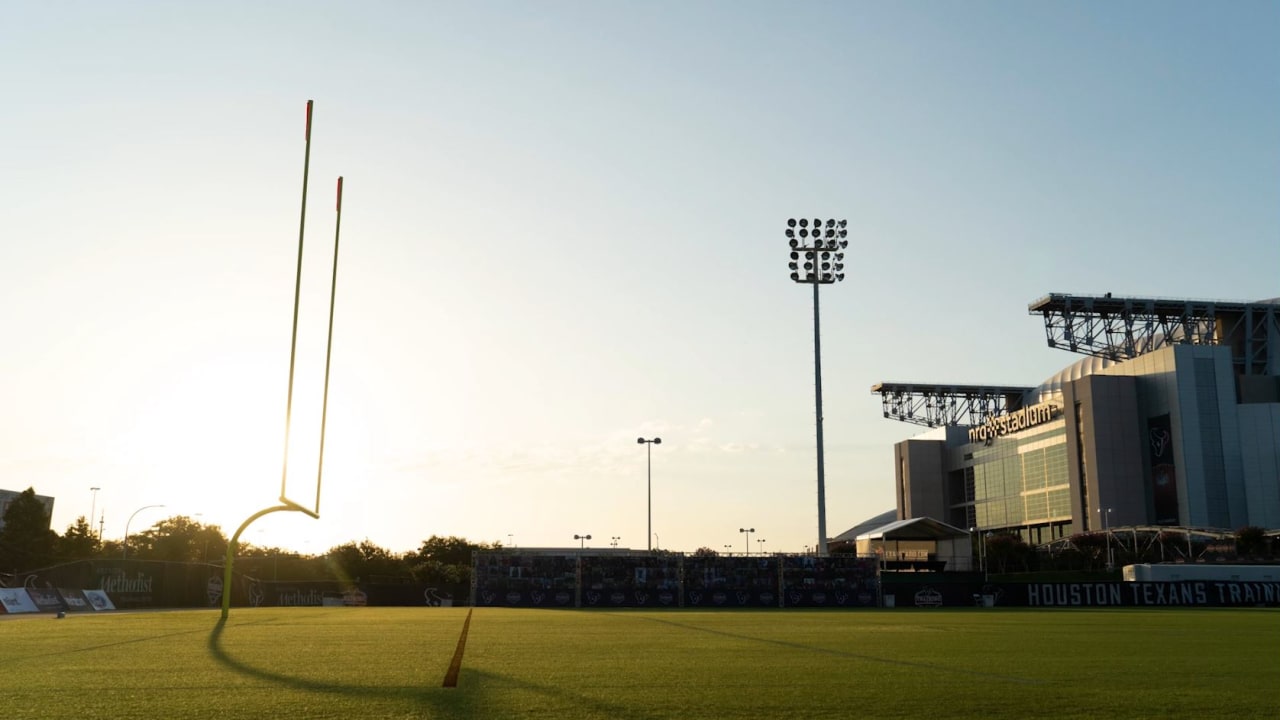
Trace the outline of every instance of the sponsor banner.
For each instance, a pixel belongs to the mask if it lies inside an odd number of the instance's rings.
[[[94,611],[108,611],[116,609],[108,595],[104,591],[98,590],[83,590],[82,593]]]
[[[1175,582],[1034,583],[1023,586],[1004,586],[1010,604],[1019,604],[1035,607],[1198,607],[1265,606],[1280,607],[1280,582],[1208,581],[1183,581]]]
[[[80,590],[61,588],[57,588],[57,592],[62,598],[65,604],[65,610],[72,612],[86,612],[94,610],[89,602]]]
[[[838,587],[833,589],[788,589],[785,594],[785,607],[873,607],[877,605],[877,596],[873,590],[865,589],[854,589],[847,587]]]
[[[39,608],[32,600],[28,593],[26,588],[0,588],[0,603],[3,607],[5,612],[12,613],[32,613],[39,612]]]
[[[610,589],[587,589],[582,592],[582,607],[658,607],[664,605],[662,598],[666,598],[666,605],[675,605],[677,598],[673,591],[658,588],[632,587],[619,587]]]
[[[575,594],[572,589],[523,589],[519,590],[513,589],[502,590],[498,589],[484,589],[477,592],[477,604],[484,606],[511,607],[547,607],[551,608],[562,607],[575,607]]]
[[[26,588],[27,592],[31,599],[35,604],[40,612],[53,613],[66,610],[67,608],[62,598],[54,588]]]
[[[703,588],[689,590],[686,597],[686,606],[711,608],[722,607],[779,607],[779,597],[777,591],[770,589],[744,588]]]
[[[104,567],[98,569],[97,588],[108,594],[119,608],[136,608],[153,607],[157,605],[154,596],[156,584],[156,569],[138,564],[129,568],[138,567],[131,575],[124,567]],[[159,563],[154,564],[159,567],[164,567]]]

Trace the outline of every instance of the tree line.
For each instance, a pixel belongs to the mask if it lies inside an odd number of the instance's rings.
[[[219,525],[202,523],[188,516],[172,516],[127,537],[126,542],[99,538],[85,516],[78,517],[61,535],[49,527],[50,517],[30,487],[11,502],[4,512],[0,536],[0,578],[83,560],[126,558],[137,560],[223,564],[229,541]],[[469,584],[473,551],[502,548],[500,543],[476,543],[460,537],[431,535],[413,551],[398,553],[366,540],[343,543],[317,555],[243,542],[237,544],[235,562],[236,570],[265,580],[296,581],[337,580],[347,582]]]

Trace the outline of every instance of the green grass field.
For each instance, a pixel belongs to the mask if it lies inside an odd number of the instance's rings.
[[[0,713],[19,718],[553,718],[560,720],[583,718],[914,718],[1275,718],[1280,715],[1280,611],[1254,609],[1147,610],[726,611],[549,611],[479,608],[474,611],[457,688],[441,687],[467,613],[467,608],[236,608],[224,627],[213,610],[5,618],[0,624]]]

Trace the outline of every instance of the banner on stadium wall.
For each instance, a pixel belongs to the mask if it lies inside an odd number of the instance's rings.
[[[564,607],[576,607],[576,593],[568,589],[544,589],[524,590],[487,588],[477,592],[477,605],[504,607],[545,607],[549,608]]]
[[[1021,604],[1033,607],[1096,607],[1105,606],[1146,607],[1217,607],[1280,606],[1280,582],[1214,581],[1182,581],[1170,582],[1040,583],[1006,587],[1012,604]],[[1017,594],[1026,594],[1018,599]]]
[[[712,588],[691,588],[686,594],[685,602],[687,606],[694,607],[714,608],[721,607],[779,607],[779,595],[777,591],[770,589],[736,588]]]
[[[609,589],[587,589],[582,592],[582,607],[673,607],[678,605],[678,594],[673,590],[663,588],[625,587]]]
[[[879,603],[876,593],[869,589],[854,589],[841,587],[833,589],[788,589],[784,594],[784,607],[874,607]]]
[[[959,607],[980,604],[982,596],[989,596],[994,606],[1039,607],[1246,607],[1261,606],[1280,607],[1280,582],[1214,581],[1179,581],[1175,582],[1111,582],[996,584],[949,584],[901,583],[886,584],[883,591],[885,596],[894,596],[894,607]]]
[[[32,613],[39,612],[39,607],[33,602],[25,588],[0,588],[0,603],[8,613]]]
[[[1155,525],[1179,525],[1179,508],[1176,470],[1174,460],[1170,415],[1165,414],[1148,419],[1148,443],[1149,463],[1151,470],[1151,490],[1155,514]]]
[[[94,611],[107,611],[116,609],[110,598],[104,591],[98,590],[83,590],[82,593]]]

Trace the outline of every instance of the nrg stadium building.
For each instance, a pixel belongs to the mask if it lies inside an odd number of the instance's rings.
[[[959,528],[1019,533],[1030,545],[1046,544],[1079,533],[1122,527],[1162,526],[1230,530],[1246,526],[1280,529],[1280,299],[1246,302],[1116,297],[1051,294],[1029,304],[1029,313],[1043,317],[1048,345],[1086,355],[1036,387],[885,383],[871,387],[882,399],[884,417],[933,428],[894,446],[897,519],[929,517]]]

